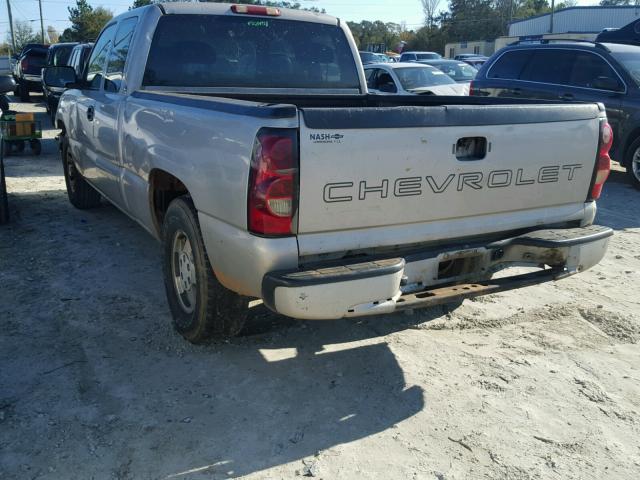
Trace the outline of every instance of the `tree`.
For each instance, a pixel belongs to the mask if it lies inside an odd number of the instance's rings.
[[[50,44],[58,43],[59,39],[59,35],[55,28],[53,26],[49,25],[46,30],[47,32],[47,36]]]
[[[40,40],[39,36],[35,34],[32,28],[30,22],[18,20],[14,22],[15,47],[17,52],[21,51],[24,45],[28,43],[38,43]],[[11,44],[11,37],[9,32],[7,35],[7,43]]]
[[[76,7],[68,7],[69,15],[69,20],[72,26],[64,31],[59,40],[65,42],[71,42],[75,41],[82,42],[94,41],[106,23],[113,18],[113,13],[102,7],[93,8],[86,0],[76,0]]]
[[[421,0],[423,10],[425,17],[425,24],[431,27],[433,24],[433,19],[441,0]]]
[[[130,10],[141,7],[153,4],[155,2],[152,0],[134,0],[134,1],[133,5],[128,9]]]
[[[601,0],[600,3],[601,6],[627,6],[632,4],[631,0]]]

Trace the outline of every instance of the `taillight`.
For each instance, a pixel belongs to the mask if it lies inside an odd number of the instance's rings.
[[[611,160],[609,155],[609,151],[612,145],[613,139],[613,133],[611,127],[606,121],[601,122],[597,161],[592,182],[592,186],[589,197],[590,200],[597,200],[600,196],[605,182],[609,175],[611,167]]]
[[[470,96],[474,95],[473,82],[472,80],[469,85],[469,96]]]
[[[262,129],[258,134],[255,141],[251,162],[248,191],[248,228],[250,232],[263,235],[274,236],[286,236],[294,233],[293,219],[297,208],[298,186],[298,149],[297,134],[295,130],[275,129]]]
[[[275,7],[264,6],[254,5],[232,5],[231,8],[232,12],[239,14],[260,15],[269,16],[280,16],[280,9]]]
[[[24,58],[21,62],[21,69],[24,71],[28,69],[29,65],[28,59],[26,58]]]

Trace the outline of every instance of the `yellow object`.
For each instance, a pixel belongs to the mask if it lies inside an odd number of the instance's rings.
[[[16,112],[15,117],[16,122],[33,122],[34,120],[34,113],[17,113]]]
[[[32,136],[35,130],[34,119],[34,113],[15,113],[16,129],[16,136]]]

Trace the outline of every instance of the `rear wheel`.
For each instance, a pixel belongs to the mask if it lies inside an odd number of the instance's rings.
[[[628,149],[625,164],[626,168],[627,176],[630,181],[636,188],[640,189],[640,136],[632,143]]]
[[[66,140],[63,136],[62,141],[62,152],[61,150],[64,171],[65,181],[69,200],[72,205],[79,209],[89,209],[99,206],[101,195],[90,185],[89,185],[80,172],[77,169]]]
[[[30,140],[30,147],[34,155],[40,155],[41,153],[41,147],[42,149],[41,143],[39,139],[32,139],[34,140]]]
[[[219,283],[214,274],[205,249],[194,205],[189,196],[182,196],[172,201],[167,210],[163,224],[163,266],[165,287],[175,329],[186,339],[193,343],[201,343],[210,338],[227,338],[238,334],[246,321],[248,310],[248,298],[239,295],[227,289]]]
[[[27,86],[23,84],[20,84],[19,88],[19,92],[20,100],[23,102],[29,102],[30,98],[30,94]]]
[[[8,199],[5,179],[3,159],[4,155],[3,155],[6,142],[0,142],[0,225],[3,224],[8,223],[10,215],[9,212]]]

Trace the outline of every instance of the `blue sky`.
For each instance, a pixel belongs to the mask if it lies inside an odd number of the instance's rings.
[[[423,15],[420,0],[297,0],[305,6],[313,6],[326,9],[327,13],[349,21],[372,20],[383,20],[397,23],[406,22],[408,28],[417,28],[423,23]],[[54,26],[60,33],[69,25],[67,7],[75,4],[75,0],[42,0],[43,15],[45,28],[50,25]],[[13,19],[30,21],[35,31],[39,28],[38,0],[11,0]],[[92,6],[103,6],[111,10],[116,14],[126,11],[133,1],[119,0],[104,2],[97,0],[88,0]],[[0,0],[0,39],[5,40],[8,30],[8,18],[5,0]],[[578,5],[592,5],[597,4],[599,0],[579,0]],[[441,0],[441,9],[447,9],[447,0]]]

